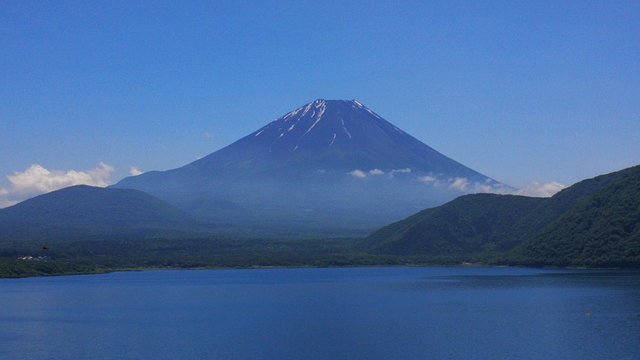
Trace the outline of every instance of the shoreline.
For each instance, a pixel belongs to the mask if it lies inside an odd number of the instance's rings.
[[[496,265],[480,263],[462,263],[458,264],[382,264],[378,265],[372,264],[363,265],[351,264],[347,265],[319,266],[310,265],[290,266],[266,265],[262,266],[258,265],[252,266],[235,266],[223,267],[219,266],[187,267],[172,266],[164,267],[129,267],[105,269],[96,269],[92,271],[76,272],[78,271],[61,272],[45,274],[29,274],[14,276],[8,276],[0,275],[0,280],[11,279],[44,278],[50,277],[69,276],[101,275],[122,272],[165,271],[175,271],[222,270],[253,270],[276,269],[324,269],[357,268],[518,268],[548,270],[576,270],[580,271],[589,270],[640,270],[636,268],[612,267],[588,267],[568,266],[564,267],[556,266],[544,266],[510,265]]]

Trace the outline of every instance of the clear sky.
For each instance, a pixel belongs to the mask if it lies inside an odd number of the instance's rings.
[[[0,1],[0,195],[14,190],[17,181],[31,181],[24,172],[34,163],[61,176],[91,174],[110,184],[129,174],[132,166],[144,171],[178,167],[231,143],[294,108],[316,99],[357,99],[399,127],[448,156],[495,179],[520,188],[534,182],[556,181],[566,184],[640,163],[640,1],[462,1],[200,1],[6,1]]]

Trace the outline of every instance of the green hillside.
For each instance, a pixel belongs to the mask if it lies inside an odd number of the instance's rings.
[[[442,206],[425,210],[406,219],[380,229],[367,238],[363,245],[374,252],[404,255],[415,254],[425,254],[439,256],[444,256],[484,252],[489,250],[510,248],[513,240],[520,237],[519,228],[514,225],[522,218],[528,215],[543,203],[544,199],[507,195],[483,194],[475,194],[460,197]]]
[[[640,165],[617,172],[582,181],[547,199],[505,195],[479,194],[463,196],[439,207],[425,210],[399,222],[387,226],[373,233],[360,244],[362,249],[379,254],[440,256],[457,256],[480,261],[490,259],[513,264],[545,265],[626,266],[640,266]]]
[[[599,191],[581,198],[576,205],[559,217],[551,224],[532,236],[512,253],[510,258],[510,262],[534,265],[591,266],[640,266],[640,167],[635,167],[605,177],[599,180],[615,179]]]

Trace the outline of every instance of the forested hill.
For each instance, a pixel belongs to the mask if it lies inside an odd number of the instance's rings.
[[[623,171],[602,177],[598,180],[609,182],[604,188],[590,195],[584,196],[570,209],[557,218],[553,223],[534,234],[514,252],[512,261],[535,265],[625,266],[631,264],[640,265],[640,165]]]
[[[371,235],[362,243],[363,248],[376,253],[409,255],[450,256],[465,256],[471,259],[491,257],[501,257],[506,263],[536,265],[615,266],[640,265],[640,165],[631,168],[582,181],[547,199],[507,195],[479,194],[463,196],[439,207],[428,209],[401,221],[382,228]]]
[[[380,229],[367,238],[365,245],[376,252],[407,255],[418,254],[426,254],[439,256],[477,253],[494,248],[503,249],[512,247],[511,243],[522,236],[521,232],[526,233],[527,229],[517,225],[521,220],[544,203],[544,199],[509,195],[483,194],[474,194],[460,197],[439,207],[424,210],[408,218]]]

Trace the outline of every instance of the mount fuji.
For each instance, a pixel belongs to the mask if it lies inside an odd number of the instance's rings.
[[[205,220],[221,223],[259,227],[338,229],[370,229],[404,217],[426,207],[436,206],[465,193],[505,191],[511,188],[447,157],[395,126],[356,100],[326,100],[318,99],[288,113],[226,147],[182,167],[166,171],[154,171],[123,179],[113,187],[136,189],[149,193]]]

